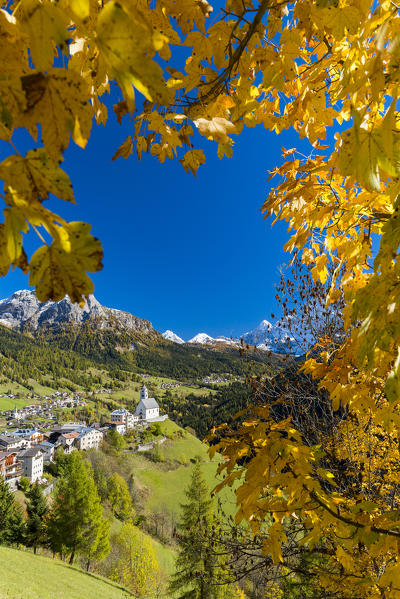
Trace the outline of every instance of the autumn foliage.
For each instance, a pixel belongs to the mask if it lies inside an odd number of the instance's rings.
[[[277,183],[263,205],[264,215],[287,221],[292,235],[285,249],[294,251],[326,290],[326,307],[344,299],[343,320],[346,333],[341,339],[320,338],[303,367],[329,392],[333,411],[345,410],[346,416],[332,431],[324,444],[308,445],[289,417],[278,421],[271,416],[269,403],[255,407],[249,420],[218,447],[226,456],[227,484],[237,481],[238,519],[249,522],[256,536],[265,524],[266,514],[273,514],[263,551],[280,563],[289,520],[302,521],[302,547],[327,547],[325,571],[320,570],[320,584],[328,590],[345,584],[348,596],[400,598],[400,497],[398,492],[400,403],[400,205],[399,96],[400,18],[398,5],[388,0],[297,0],[293,2],[227,0],[225,8],[217,13],[206,0],[108,0],[21,0],[4,4],[0,12],[0,137],[10,148],[0,167],[0,175],[4,182],[4,221],[0,226],[0,273],[5,275],[12,266],[27,272],[40,300],[61,299],[67,292],[74,301],[80,301],[94,289],[88,274],[101,268],[102,247],[86,223],[69,223],[45,207],[50,194],[66,201],[74,201],[72,186],[60,163],[71,139],[82,148],[87,144],[93,122],[105,124],[112,117],[128,130],[125,142],[115,151],[114,158],[147,152],[161,160],[177,157],[186,171],[195,173],[206,157],[196,146],[199,134],[218,143],[218,156],[233,156],[233,138],[245,128],[260,125],[276,133],[292,128],[310,143],[309,156],[283,149],[284,162],[271,173]],[[14,130],[22,127],[30,133],[33,147],[21,155],[13,141]],[[30,228],[37,232],[43,244],[30,258],[23,249],[23,238]],[[352,474],[345,485],[333,468],[332,453]],[[107,96],[111,85],[118,85],[121,96],[111,112]]]

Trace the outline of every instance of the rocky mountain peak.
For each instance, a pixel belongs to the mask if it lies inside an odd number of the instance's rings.
[[[0,300],[0,324],[21,330],[26,329],[35,331],[42,328],[57,327],[63,324],[81,325],[89,319],[93,320],[100,329],[111,328],[139,329],[145,332],[153,331],[151,323],[126,312],[102,306],[92,294],[88,297],[83,307],[72,303],[67,296],[59,302],[39,302],[34,292],[30,290],[19,290],[6,299]]]

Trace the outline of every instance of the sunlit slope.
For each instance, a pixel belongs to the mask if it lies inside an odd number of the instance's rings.
[[[163,462],[155,463],[148,460],[144,460],[139,453],[132,457],[132,473],[136,481],[146,492],[146,509],[148,513],[161,511],[165,509],[179,519],[181,505],[186,501],[185,490],[189,485],[195,461],[199,460],[202,464],[202,470],[210,491],[221,481],[221,477],[217,475],[219,460],[218,454],[211,462],[208,453],[208,447],[198,439],[168,419],[161,426],[163,434],[167,436],[167,440],[160,450]],[[218,497],[226,514],[230,515],[235,512],[236,503],[234,494],[231,489],[225,489]]]
[[[32,555],[32,553],[4,547],[0,547],[0,599],[83,599],[127,599],[133,596],[130,593],[111,581],[69,566],[60,561],[45,557]]]

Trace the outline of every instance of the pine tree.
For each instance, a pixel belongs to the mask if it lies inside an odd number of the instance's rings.
[[[9,527],[10,531],[10,544],[18,546],[25,543],[25,522],[24,515],[22,507],[18,503],[14,502],[14,508],[11,514]]]
[[[54,552],[70,556],[69,563],[73,563],[76,553],[81,553],[87,556],[90,564],[90,551],[95,554],[100,544],[105,548],[101,553],[107,555],[107,546],[105,539],[108,535],[101,504],[90,467],[82,458],[80,453],[76,451],[69,456],[68,467],[64,469],[56,488],[55,497],[49,523],[50,544]]]
[[[218,585],[219,560],[212,549],[211,540],[214,517],[213,503],[199,463],[194,467],[189,487],[185,492],[188,502],[182,505],[181,519],[178,538],[179,552],[176,562],[176,570],[170,585],[170,590],[180,599],[221,599],[223,592],[222,585]]]
[[[37,550],[37,547],[46,543],[46,536],[45,519],[49,510],[47,501],[40,486],[36,482],[27,493],[27,496],[29,501],[27,507],[26,537],[25,545],[33,547],[35,554]]]
[[[16,505],[13,495],[4,479],[0,475],[0,544],[5,545],[21,543],[23,538],[23,529],[24,525],[22,511],[19,506]]]

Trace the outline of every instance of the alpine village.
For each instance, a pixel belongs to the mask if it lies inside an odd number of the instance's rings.
[[[83,309],[66,298],[59,302],[39,302],[33,291],[21,290],[0,301],[0,347],[1,357],[0,402],[0,597],[135,597],[147,599],[180,597],[182,588],[190,590],[192,577],[209,589],[204,597],[263,597],[265,585],[261,551],[253,548],[259,562],[256,569],[245,555],[224,557],[223,547],[232,535],[235,495],[228,488],[212,499],[210,494],[223,477],[217,473],[221,460],[218,454],[210,457],[207,436],[213,427],[232,420],[236,412],[246,407],[252,395],[252,377],[281,371],[285,346],[276,327],[265,321],[239,339],[213,338],[203,332],[186,343],[170,331],[160,335],[149,322],[119,310],[107,308],[90,295]],[[94,575],[85,579],[81,569]],[[238,568],[231,572],[229,560]]]

